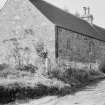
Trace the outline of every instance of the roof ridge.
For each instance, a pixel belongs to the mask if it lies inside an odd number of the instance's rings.
[[[91,25],[89,24],[99,35],[102,35],[94,26],[92,23]]]
[[[105,32],[104,32],[101,34],[100,35],[101,29],[97,30],[99,29],[97,28],[96,27],[89,24],[89,23],[82,19],[70,13],[64,11],[64,10],[57,7],[49,3],[44,0],[30,0],[30,2],[32,2],[39,10],[42,14],[46,16],[47,19],[48,17],[49,21],[50,21],[54,24],[58,26],[60,26],[64,28],[75,32],[80,33],[89,37],[90,37],[100,40],[105,41],[105,36],[104,34]]]

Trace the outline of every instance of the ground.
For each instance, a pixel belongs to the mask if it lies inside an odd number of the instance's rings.
[[[82,89],[74,94],[65,96],[63,97],[51,96],[53,97],[49,96],[39,99],[35,100],[32,100],[26,103],[19,102],[18,101],[16,105],[105,105],[105,80],[103,80],[101,81],[96,83],[92,83],[92,84],[88,86],[83,89]]]
[[[13,69],[8,67],[0,72],[0,105],[45,105],[76,105],[74,104],[83,105],[99,105],[99,103],[102,103],[102,105],[105,103],[104,99],[105,95],[104,90],[105,92],[105,74],[99,71],[90,70],[92,71],[90,71],[70,69],[65,69],[65,73],[64,71],[61,72],[62,69],[64,69],[64,68],[57,70],[59,69],[55,68],[56,72],[51,72],[51,71],[47,74],[43,74],[43,71],[41,74],[40,70],[36,71],[36,73],[32,73],[28,71],[24,71],[18,70],[13,68]],[[56,73],[58,74],[54,76],[54,73]]]

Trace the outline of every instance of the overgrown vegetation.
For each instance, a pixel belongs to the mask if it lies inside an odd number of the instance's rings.
[[[105,77],[100,71],[90,70],[91,71],[73,69],[64,65],[58,65],[47,72],[46,76],[42,75],[44,74],[39,75],[38,72],[38,67],[37,69],[31,65],[28,66],[18,70],[14,69],[6,69],[1,72],[0,77],[6,77],[4,78],[6,79],[1,79],[0,86],[0,103],[3,104],[15,101],[16,100],[20,100],[33,99],[42,98],[40,97],[51,95],[64,96],[64,95],[72,93],[76,87],[80,87],[84,85],[85,84],[89,84],[91,80],[92,81],[102,78],[101,79]],[[30,67],[32,67],[32,70],[34,70],[37,72],[32,72]],[[8,83],[4,83],[7,81],[8,78]],[[1,81],[3,80],[3,82]],[[2,75],[4,76],[1,76]]]
[[[58,66],[52,69],[48,74],[49,74],[49,78],[57,78],[57,79],[65,82],[66,83],[70,84],[71,85],[76,85],[74,86],[79,85],[80,85],[84,83],[87,83],[96,79],[103,78],[105,77],[103,73],[99,71],[93,70],[89,70],[79,69],[75,69],[68,67],[64,65],[59,65],[61,66]]]
[[[89,84],[91,80],[92,81],[95,81],[93,80],[105,78],[105,75],[100,71],[92,70],[76,69],[72,68],[69,66],[67,66],[65,62],[60,62],[53,65],[49,62],[51,66],[50,70],[48,66],[46,63],[46,62],[48,58],[48,50],[44,47],[44,43],[43,42],[35,44],[37,45],[35,46],[34,46],[38,56],[42,63],[41,62],[40,67],[38,67],[35,65],[29,63],[29,56],[27,59],[27,63],[25,64],[22,62],[19,45],[17,41],[17,40],[13,43],[15,43],[13,51],[14,51],[14,56],[16,63],[16,64],[15,68],[10,67],[9,65],[3,64],[0,65],[0,76],[1,80],[0,85],[0,104],[8,103],[14,101],[18,99],[28,99],[39,98],[43,96],[52,95],[62,96],[68,94],[70,94],[73,90],[74,88],[83,86],[85,84]],[[26,47],[25,51],[29,53],[30,49]],[[4,83],[7,81],[8,78],[8,83]],[[41,67],[42,65],[42,69]],[[41,72],[42,71],[44,72]]]
[[[58,96],[64,95],[63,92],[64,94],[64,89],[60,89],[56,87],[53,86],[51,87],[41,84],[37,84],[37,86],[33,87],[23,87],[19,84],[17,83],[13,83],[15,84],[9,84],[11,85],[9,89],[9,86],[4,88],[3,86],[0,86],[0,103],[4,104],[12,102],[18,100],[24,100],[32,98],[30,99],[36,99],[49,95],[60,95]],[[66,91],[67,93],[67,90]]]
[[[0,71],[1,71],[9,67],[9,65],[5,63],[1,64],[0,65]]]
[[[99,70],[104,73],[105,73],[105,58],[101,63],[99,67]]]
[[[16,68],[17,70],[29,72],[34,73],[38,70],[38,67],[35,66],[31,64],[26,64],[28,65],[24,65],[18,66]]]

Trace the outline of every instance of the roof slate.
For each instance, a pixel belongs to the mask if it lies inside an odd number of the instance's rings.
[[[89,23],[84,20],[81,19],[75,16],[70,13],[68,13],[54,6],[49,3],[45,2],[47,1],[39,0],[30,0],[34,5],[34,6],[38,8],[42,14],[46,16],[52,23],[56,25],[67,29],[81,34],[97,39],[103,41],[105,41],[105,29],[102,28],[98,26],[89,24]]]

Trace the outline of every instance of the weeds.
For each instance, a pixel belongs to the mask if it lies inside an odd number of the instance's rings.
[[[104,77],[103,73],[99,72],[101,71],[91,70],[87,70],[79,69],[75,69],[68,67],[70,68],[63,66],[58,66],[54,68],[47,74],[49,74],[49,78],[57,78],[59,80],[64,81],[64,82],[72,85],[73,84],[77,85],[80,84],[88,82],[90,82],[90,79],[91,81],[94,77],[101,78],[99,77]]]
[[[40,69],[32,65],[22,66],[22,68],[17,69],[13,69],[9,68],[2,71],[1,70],[0,76],[5,76],[5,79],[8,79],[8,76],[16,76],[16,78],[11,78],[13,79],[9,78],[11,79],[9,80],[16,79],[16,81],[12,83],[11,82],[3,85],[4,84],[0,84],[0,104],[3,104],[13,102],[17,100],[35,99],[40,98],[44,96],[52,95],[63,96],[71,93],[78,87],[82,86],[83,84],[87,84],[91,81],[95,79],[97,77],[97,79],[104,77],[100,71],[90,70],[78,69],[74,69],[70,67],[68,67],[63,63],[61,64],[59,64],[47,71],[45,76],[44,77],[43,73],[39,76],[40,75],[36,76],[38,72],[35,72],[39,70]],[[35,75],[30,75],[33,74]],[[22,80],[17,80],[20,79]],[[23,75],[24,73],[24,77]],[[93,78],[94,76],[95,78]]]

